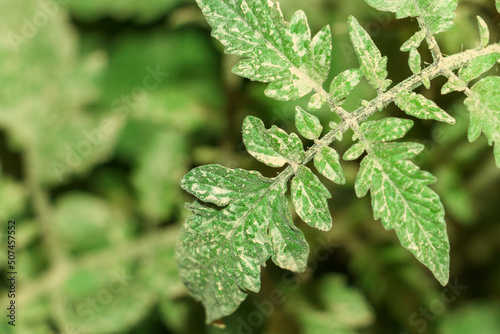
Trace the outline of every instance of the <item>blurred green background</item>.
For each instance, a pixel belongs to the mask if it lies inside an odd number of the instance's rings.
[[[468,118],[460,94],[439,95],[444,79],[435,79],[430,90],[418,89],[458,119],[455,126],[418,121],[408,137],[427,146],[415,162],[440,179],[434,187],[445,204],[451,248],[451,276],[449,288],[442,288],[426,268],[401,247],[393,231],[385,231],[379,222],[373,221],[369,198],[356,199],[353,185],[359,162],[343,163],[348,182],[344,187],[325,182],[334,197],[329,202],[334,221],[332,230],[326,233],[314,230],[293,217],[311,244],[310,268],[304,273],[294,275],[269,264],[262,272],[262,292],[250,295],[237,312],[224,320],[227,327],[205,326],[203,306],[191,299],[177,276],[174,252],[178,232],[188,214],[183,203],[193,200],[177,186],[183,175],[195,166],[214,162],[232,168],[255,169],[270,177],[277,172],[256,162],[245,151],[240,134],[242,119],[247,115],[259,116],[269,128],[272,123],[292,132],[295,103],[305,107],[308,98],[292,103],[273,101],[263,95],[265,85],[241,79],[229,71],[237,59],[223,54],[220,43],[210,37],[210,29],[193,0],[86,0],[0,0],[0,282],[1,333],[37,334],[54,333],[106,334],[111,333],[320,333],[375,333],[500,334],[500,171],[495,167],[492,151],[484,137],[472,145],[466,141]],[[410,75],[406,56],[398,48],[417,28],[416,19],[395,20],[392,15],[375,11],[361,0],[282,0],[280,4],[287,18],[297,9],[306,11],[313,33],[328,23],[333,27],[334,49],[331,76],[358,65],[347,35],[347,15],[355,15],[389,59],[389,77],[396,83]],[[499,41],[499,17],[492,0],[459,0],[455,29],[438,36],[443,52],[449,55],[478,45],[476,15],[481,15],[491,28],[491,40]],[[16,219],[17,316],[15,329],[7,324],[7,220]],[[364,81],[344,104],[349,111],[376,94]],[[325,109],[317,113],[325,125],[337,119]],[[350,145],[350,135],[335,145],[341,154]],[[392,105],[383,115],[403,115]],[[425,47],[420,48],[426,62],[431,60]]]

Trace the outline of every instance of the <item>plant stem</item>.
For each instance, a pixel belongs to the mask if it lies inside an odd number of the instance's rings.
[[[435,38],[430,32],[427,26],[424,21],[421,17],[417,18],[420,27],[425,33],[426,37],[425,37],[428,45],[429,51],[430,49],[435,64],[438,64],[443,58],[443,57],[438,44]]]

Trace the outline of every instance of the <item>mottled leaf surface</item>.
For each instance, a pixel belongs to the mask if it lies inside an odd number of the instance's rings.
[[[387,79],[387,57],[382,57],[380,52],[367,32],[361,26],[357,20],[352,15],[349,18],[349,30],[352,43],[359,60],[362,72],[370,84],[376,89],[384,91],[388,88],[391,83],[391,80]]]
[[[314,164],[317,170],[324,176],[334,182],[338,184],[345,184],[345,179],[342,168],[339,162],[340,157],[336,151],[332,147],[327,146],[320,149],[316,154],[314,158]]]
[[[252,1],[240,0],[196,0],[199,6],[213,29],[212,33],[225,47],[225,52],[245,57],[233,69],[234,73],[252,80],[270,83],[265,91],[267,96],[280,100],[287,100],[296,99],[305,95],[312,90],[319,92],[323,91],[322,85],[329,74],[332,44],[330,27],[326,26],[313,38],[305,15],[303,11],[298,11],[294,13],[289,23],[284,20],[278,3],[267,0]]]
[[[330,92],[329,97],[334,103],[338,105],[342,105],[345,99],[349,94],[359,83],[362,77],[362,71],[358,69],[351,69],[343,72],[336,76],[332,81],[330,87]]]
[[[368,4],[377,9],[383,11],[387,11],[395,13],[397,18],[414,17],[420,17],[424,22],[431,34],[435,34],[453,29],[453,20],[455,17],[455,10],[457,6],[457,0],[365,0]]]
[[[309,225],[318,229],[325,231],[331,229],[332,223],[331,215],[328,206],[327,199],[332,198],[329,192],[320,181],[316,175],[312,173],[310,169],[304,166],[298,166],[294,178],[292,179],[291,188],[292,200],[295,210],[301,219]]]
[[[403,92],[396,97],[395,100],[396,105],[406,113],[409,115],[422,119],[430,119],[451,124],[455,124],[455,119],[448,114],[438,106],[432,101],[419,94],[412,92]]]
[[[494,153],[497,166],[500,168],[500,77],[495,76],[483,79],[476,83],[471,89],[472,94],[464,101],[470,112],[470,123],[468,133],[468,139],[472,142],[476,141],[482,131],[488,139],[490,145],[494,145]]]
[[[462,80],[468,82],[477,78],[492,68],[500,58],[500,53],[494,53],[487,55],[479,56],[473,59],[467,66],[460,69],[458,77]]]
[[[364,197],[370,189],[374,215],[374,219],[381,219],[384,226],[387,230],[394,229],[402,245],[413,253],[418,260],[430,269],[441,284],[446,285],[449,275],[449,245],[444,218],[444,209],[438,196],[428,185],[435,182],[435,178],[429,173],[421,170],[414,164],[406,159],[412,159],[423,149],[423,145],[412,143],[396,143],[387,141],[402,138],[412,124],[390,119],[368,124],[369,130],[377,130],[377,134],[368,136],[370,150],[363,159],[355,183],[355,190],[358,197]]]
[[[322,132],[323,128],[318,117],[315,116],[305,111],[299,106],[297,106],[296,109],[295,121],[298,132],[307,139],[312,140],[319,138]]]
[[[489,42],[490,36],[489,28],[488,27],[485,21],[479,16],[477,16],[479,33],[480,39],[480,44],[483,48],[487,46]]]
[[[201,200],[205,202],[209,202],[219,206],[225,206],[249,192],[256,192],[269,187],[270,180],[263,177],[260,173],[241,169],[231,169],[218,165],[204,165],[199,167],[195,168],[185,175],[181,182],[181,187]]]
[[[286,183],[273,183],[269,180],[262,183],[268,185],[261,190],[242,194],[223,209],[215,209],[195,204],[195,213],[185,223],[180,235],[176,252],[176,260],[178,264],[180,277],[192,295],[204,304],[208,323],[233,313],[247,296],[247,291],[258,292],[260,288],[260,269],[271,256],[274,262],[283,268],[295,271],[305,271],[308,253],[308,246],[301,231],[293,225],[288,208],[287,200],[284,195],[286,188]]]
[[[408,52],[413,49],[417,49],[425,38],[425,31],[421,30],[417,32],[401,46],[400,50],[404,52]]]
[[[270,129],[265,129],[263,122],[259,119],[249,115],[244,121],[243,126],[243,140],[248,152],[258,160],[272,167],[281,167],[287,163],[301,163],[305,156],[302,143],[296,134],[288,134],[283,130],[273,125]]]

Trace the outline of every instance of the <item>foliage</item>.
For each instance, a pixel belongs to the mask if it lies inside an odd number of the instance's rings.
[[[387,57],[382,55],[367,31],[351,16],[348,21],[350,37],[361,67],[341,73],[332,82],[329,94],[323,88],[330,67],[332,42],[329,26],[320,31],[313,39],[304,12],[298,11],[293,14],[289,23],[284,20],[279,5],[270,1],[196,0],[212,28],[212,35],[224,45],[226,53],[244,57],[233,68],[234,73],[252,80],[269,83],[265,91],[266,96],[282,101],[296,100],[313,91],[308,107],[314,111],[325,104],[343,121],[318,141],[322,128],[319,120],[299,107],[295,115],[297,130],[307,139],[316,141],[305,153],[300,138],[273,125],[268,131],[260,119],[248,115],[243,124],[243,141],[248,152],[259,161],[272,167],[289,166],[272,180],[244,170],[232,170],[217,166],[199,167],[185,176],[181,183],[182,187],[200,200],[221,207],[216,209],[197,202],[195,215],[184,224],[177,248],[177,259],[182,279],[194,297],[205,304],[208,323],[233,313],[246,296],[246,291],[259,292],[260,269],[272,253],[275,264],[283,268],[299,272],[305,270],[303,265],[289,267],[289,263],[302,263],[308,247],[278,254],[284,248],[297,248],[304,243],[302,238],[283,238],[278,248],[272,240],[274,225],[291,226],[285,194],[290,179],[291,198],[297,215],[310,226],[326,231],[332,229],[332,221],[328,207],[329,191],[306,165],[320,151],[320,158],[314,159],[321,172],[342,183],[342,171],[336,151],[328,146],[349,128],[357,141],[344,155],[344,160],[356,160],[365,152],[355,183],[357,197],[364,197],[370,189],[375,220],[379,218],[386,229],[394,229],[403,247],[411,251],[420,262],[429,268],[440,283],[445,286],[449,279],[449,244],[444,217],[444,209],[439,197],[428,185],[436,181],[434,176],[420,169],[408,159],[415,158],[425,147],[419,144],[392,142],[405,136],[414,122],[400,118],[384,118],[378,121],[365,121],[369,116],[393,102],[408,115],[425,120],[429,119],[455,124],[455,119],[426,97],[411,91],[421,85],[429,86],[430,80],[440,75],[447,77],[455,90],[458,86],[468,96],[465,102],[471,112],[470,141],[476,140],[482,130],[492,143],[499,139],[500,129],[494,121],[500,109],[498,97],[499,77],[487,77],[468,89],[468,83],[490,69],[499,58],[499,44],[488,45],[487,26],[479,19],[481,48],[443,57],[434,35],[452,29],[457,0],[417,1],[367,0],[368,4],[379,10],[395,12],[397,18],[417,17],[420,30],[401,47],[402,51],[410,51],[409,66],[414,75],[387,91],[392,82],[388,77]],[[350,113],[339,105],[360,80],[359,70],[377,93],[377,97]],[[425,38],[435,62],[422,70],[418,48]],[[496,145],[495,154],[498,164],[500,153]],[[459,69],[458,77],[453,71]]]
[[[499,147],[495,122],[496,94],[499,51],[490,52],[499,38],[494,0],[439,2],[441,16],[433,16],[425,6],[398,10],[409,18],[394,20],[394,10],[382,13],[363,1],[281,0],[279,5],[264,1],[249,1],[234,10],[242,1],[204,1],[205,11],[226,9],[227,19],[217,33],[225,45],[210,37],[210,27],[195,0],[98,1],[10,0],[0,2],[0,182],[0,305],[8,305],[7,222],[16,218],[17,312],[16,328],[0,321],[0,333],[136,334],[141,333],[412,333],[420,330],[420,309],[431,309],[436,320],[426,322],[427,333],[498,332],[496,297],[499,293],[498,228],[499,174],[494,162]],[[415,29],[422,19],[429,29],[446,30],[435,35],[442,54],[439,63],[454,73],[439,72],[427,49],[429,37],[424,29]],[[385,216],[411,209],[426,215],[421,202],[434,210],[430,220],[408,216],[405,224]],[[379,195],[388,178],[394,181],[386,195],[400,190],[398,205],[385,207]],[[418,223],[435,235],[430,243],[418,232],[409,242],[406,232]],[[442,231],[449,234],[450,284],[443,289],[426,266],[443,282],[447,272],[448,241]],[[356,179],[361,166],[381,164],[363,173],[367,179]],[[468,288],[450,296],[457,281]],[[436,309],[443,294],[454,301]],[[369,197],[355,198],[369,191],[375,210],[371,213]],[[435,251],[421,251],[427,245],[436,246]],[[373,220],[378,216],[387,231]],[[200,259],[212,265],[199,267]],[[446,229],[441,217],[446,210]],[[216,14],[208,21],[218,24]],[[212,318],[216,326],[205,325]]]

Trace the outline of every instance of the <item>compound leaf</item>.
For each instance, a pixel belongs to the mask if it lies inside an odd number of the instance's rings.
[[[314,158],[314,164],[317,170],[324,176],[334,182],[338,184],[345,184],[345,179],[342,168],[339,162],[340,158],[338,154],[333,148],[327,146],[321,148],[316,154]]]
[[[409,115],[422,119],[431,119],[451,124],[455,124],[455,119],[448,114],[438,106],[432,101],[419,94],[412,92],[402,92],[395,98],[395,102],[397,106]]]
[[[320,181],[316,175],[312,173],[310,169],[304,166],[298,166],[291,184],[291,188],[292,200],[296,211],[300,218],[309,225],[323,231],[331,230],[332,221],[328,206],[327,199],[332,198],[329,192]]]
[[[363,197],[370,189],[374,215],[374,219],[381,219],[384,226],[387,230],[394,229],[402,245],[413,253],[417,259],[431,270],[434,275],[443,286],[447,283],[449,276],[449,245],[444,218],[444,209],[438,196],[428,185],[436,181],[430,173],[421,170],[411,162],[407,160],[413,158],[423,149],[422,145],[409,143],[384,143],[378,142],[371,145],[370,152],[363,158],[355,184],[355,190],[358,197]],[[390,130],[386,127],[381,127],[388,131],[390,136]]]
[[[420,17],[431,34],[435,34],[453,29],[453,20],[455,17],[455,11],[457,4],[457,0],[374,0],[364,0],[371,6],[382,11],[389,11],[395,13],[397,19],[408,17]]]
[[[362,77],[362,71],[358,69],[351,69],[343,72],[338,75],[333,79],[331,83],[329,96],[332,101],[337,105],[341,105],[349,94],[359,83]]]
[[[285,182],[273,183],[269,180],[262,183],[268,185],[261,190],[244,194],[223,209],[199,210],[204,215],[194,214],[188,219],[181,232],[176,251],[176,256],[180,277],[192,295],[204,304],[207,315],[206,321],[209,323],[234,312],[246,297],[248,291],[258,292],[260,288],[260,267],[265,265],[266,260],[271,256],[276,264],[290,270],[305,271],[309,248],[301,231],[294,226],[287,208],[287,200],[285,196],[286,186]]]
[[[296,113],[295,120],[297,129],[300,134],[306,138],[310,140],[317,139],[321,135],[323,128],[321,125],[320,120],[315,116],[305,111],[298,105],[296,108]]]
[[[317,92],[323,92],[322,84],[327,78],[330,68],[332,42],[330,29],[327,25],[312,39],[306,17],[303,11],[297,11],[292,17],[290,23],[284,21],[279,5],[269,0],[251,1],[241,0],[237,1],[223,0],[196,0],[212,28],[212,35],[224,45],[227,53],[241,56],[245,58],[233,67],[233,73],[253,80],[270,83],[265,92],[267,96],[280,100],[288,100],[300,98],[313,90]]]
[[[387,79],[387,57],[382,57],[380,52],[367,32],[361,26],[357,20],[352,15],[349,18],[349,25],[350,37],[359,60],[362,72],[372,86],[373,88],[385,91],[391,83],[391,80]]]
[[[485,78],[476,83],[471,89],[471,93],[464,102],[467,106],[470,112],[470,123],[468,133],[468,138],[470,142],[476,142],[482,131],[488,139],[490,145],[495,144],[494,153],[497,167],[500,167],[500,80],[499,76]]]
[[[243,125],[243,140],[248,152],[258,160],[272,167],[282,167],[284,164],[293,162],[298,163],[302,162],[305,154],[303,148],[302,143],[296,134],[288,134],[283,130],[273,125],[270,129],[265,129],[263,122],[258,118],[251,116],[245,118]]]

